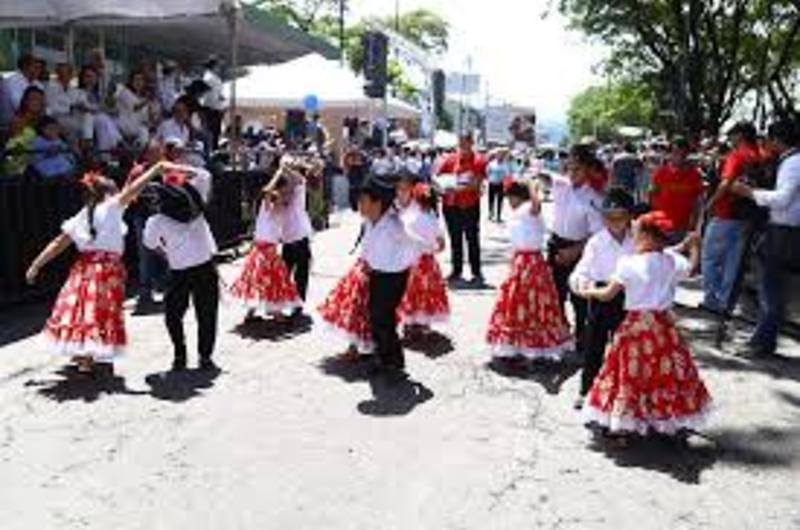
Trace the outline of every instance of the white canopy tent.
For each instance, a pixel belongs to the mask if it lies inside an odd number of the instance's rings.
[[[363,118],[370,116],[377,117],[382,114],[383,102],[366,97],[363,92],[365,81],[337,61],[329,60],[318,54],[310,54],[289,62],[273,66],[258,66],[249,68],[246,76],[237,79],[236,84],[239,106],[243,108],[261,108],[302,109],[305,96],[314,95],[319,101],[319,109],[352,109],[354,115]],[[389,118],[414,119],[420,117],[420,111],[412,105],[395,98],[388,98],[387,109]],[[230,83],[225,89],[230,92]]]

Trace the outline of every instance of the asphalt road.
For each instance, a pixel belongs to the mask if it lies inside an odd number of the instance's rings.
[[[45,352],[34,335],[48,308],[33,306],[0,316],[0,529],[206,530],[233,529],[579,529],[800,528],[800,347],[786,338],[779,359],[754,362],[731,355],[746,330],[737,330],[722,351],[712,345],[714,325],[692,310],[680,309],[682,329],[690,341],[717,406],[706,430],[685,449],[655,440],[619,450],[594,442],[571,407],[577,390],[576,363],[542,369],[517,377],[493,371],[482,340],[495,292],[489,290],[453,292],[454,316],[440,340],[408,352],[410,383],[394,389],[370,380],[363,371],[331,360],[344,346],[309,323],[296,329],[268,324],[241,328],[242,311],[230,304],[223,307],[217,358],[224,370],[216,379],[193,372],[179,379],[162,374],[171,361],[169,343],[159,315],[129,317],[131,344],[127,356],[118,362],[115,377],[81,380]],[[315,306],[347,268],[358,225],[353,215],[343,215],[314,241],[315,260],[309,307]],[[502,228],[489,224],[484,232],[486,275],[496,286],[507,271],[508,247]],[[222,267],[229,281],[240,261]],[[697,295],[689,287],[680,297],[689,304]]]

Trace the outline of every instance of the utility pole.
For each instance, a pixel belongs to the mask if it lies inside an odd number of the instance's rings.
[[[395,0],[395,28],[394,28],[397,33],[400,33],[400,0]]]
[[[344,66],[345,58],[345,20],[346,4],[346,0],[339,0],[339,33],[340,55],[340,61],[342,66]]]

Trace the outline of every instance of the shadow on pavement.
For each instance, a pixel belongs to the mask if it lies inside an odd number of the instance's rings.
[[[257,319],[238,324],[232,331],[243,338],[259,341],[265,340],[273,342],[277,342],[291,339],[303,334],[309,333],[312,329],[313,325],[313,319],[307,315],[302,315],[285,320],[267,319]]]
[[[92,374],[84,374],[79,372],[75,366],[65,366],[54,373],[63,379],[53,380],[31,380],[25,383],[25,387],[39,387],[37,393],[47,398],[57,402],[75,401],[94,402],[103,394],[117,394],[138,396],[147,394],[146,392],[130,390],[127,386],[124,378],[114,375],[112,365],[98,364]]]
[[[726,371],[735,371],[744,373],[753,372],[763,373],[779,380],[789,380],[800,382],[800,358],[787,356],[778,354],[767,357],[748,358],[734,355],[706,354],[697,355],[697,359],[702,369]]]
[[[428,357],[434,359],[447,355],[455,350],[453,342],[451,338],[436,331],[432,330],[403,340],[403,346],[410,351],[422,353]]]
[[[351,383],[365,381],[370,378],[370,372],[374,364],[374,357],[371,355],[361,355],[356,359],[348,359],[338,355],[323,359],[319,364],[319,368],[324,374],[341,378],[344,382]]]
[[[51,303],[33,303],[28,305],[16,306],[0,311],[0,348],[39,333],[44,327],[46,320],[50,317]]]
[[[215,380],[220,376],[221,371],[213,371],[194,370],[176,372],[172,371],[150,374],[144,380],[150,388],[150,394],[154,399],[176,402],[184,402],[202,395],[201,390],[213,388]]]
[[[559,394],[562,386],[567,381],[580,370],[580,363],[573,359],[568,358],[561,362],[545,362],[541,361],[533,363],[525,361],[517,361],[493,359],[486,365],[489,370],[504,377],[515,379],[534,381],[540,384],[548,394],[555,395]]]
[[[702,472],[717,463],[725,463],[738,466],[765,468],[794,468],[800,459],[800,426],[789,429],[763,428],[751,429],[719,429],[691,436],[688,444],[680,443],[666,436],[632,437],[626,447],[618,447],[602,437],[596,437],[590,447],[605,454],[621,467],[636,467],[664,473],[683,483],[690,484],[700,484]]]
[[[361,402],[357,406],[357,410],[363,415],[382,417],[407,415],[418,406],[434,397],[433,392],[423,384],[406,377],[402,377],[385,374],[380,374],[369,378],[373,399]]]
[[[697,447],[683,445],[664,436],[633,437],[629,439],[627,446],[619,447],[609,440],[600,436],[596,436],[590,445],[590,449],[601,452],[613,460],[619,467],[633,467],[655,471],[668,475],[680,482],[687,484],[700,484],[702,472],[714,465],[719,458],[719,449],[711,444],[704,444]]]

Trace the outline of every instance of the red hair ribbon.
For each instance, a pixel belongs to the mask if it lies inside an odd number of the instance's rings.
[[[653,230],[655,230],[662,234],[669,234],[675,230],[675,226],[672,220],[662,211],[654,211],[639,217],[639,222],[641,226]]]
[[[84,174],[80,180],[80,183],[87,188],[91,189],[95,184],[101,175],[97,172],[93,171],[89,171]]]
[[[412,195],[415,200],[425,200],[429,198],[431,193],[431,189],[430,186],[424,183],[417,183],[414,187],[412,191]]]

